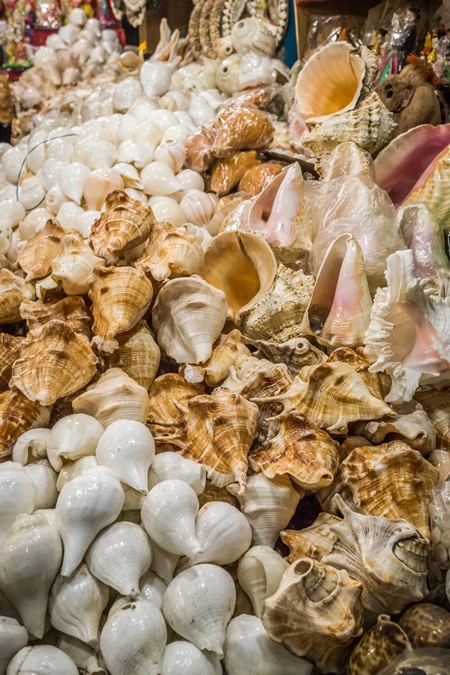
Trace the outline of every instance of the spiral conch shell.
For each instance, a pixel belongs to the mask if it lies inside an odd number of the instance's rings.
[[[310,527],[299,530],[287,530],[280,533],[281,540],[289,547],[290,552],[286,559],[287,563],[292,563],[301,558],[312,558],[319,561],[332,550],[332,547],[338,536],[332,531],[332,525],[341,522],[341,519],[334,515],[322,511]]]
[[[208,386],[214,387],[227,378],[230,373],[231,368],[241,356],[251,356],[250,352],[242,341],[242,335],[239,330],[235,329],[228,334],[220,336],[214,346],[210,359],[204,364],[200,366],[186,366],[184,375],[189,382],[193,383],[200,382],[204,379]]]
[[[51,264],[52,275],[52,279],[61,282],[64,292],[68,295],[82,295],[87,293],[89,288],[87,281],[96,266],[104,263],[103,259],[93,254],[92,250],[84,241],[78,232],[68,233],[63,237],[58,255],[53,260]]]
[[[119,367],[145,389],[149,389],[155,377],[159,366],[161,353],[146,322],[142,320],[128,332],[119,334],[117,338],[120,347],[108,358],[109,367]]]
[[[267,56],[273,56],[276,48],[276,43],[272,33],[267,26],[262,20],[255,17],[252,17],[239,20],[233,27],[231,33],[231,40],[234,48],[238,54],[243,55],[250,51]]]
[[[10,455],[14,444],[22,434],[32,428],[46,426],[50,418],[50,411],[47,407],[41,406],[37,401],[30,401],[20,390],[8,390],[0,394],[0,459]]]
[[[129,197],[125,192],[117,190],[106,196],[106,211],[93,223],[90,241],[96,255],[105,258],[108,264],[116,262],[124,252],[142,243],[148,239],[154,221],[153,212],[149,206]]]
[[[95,374],[97,361],[86,337],[76,333],[68,326],[61,321],[53,320],[47,323],[40,329],[30,331],[20,346],[21,357],[14,363],[10,386],[18,388],[32,401],[37,401],[43,405],[52,405],[57,399],[75,392],[87,384]]]
[[[56,220],[48,220],[44,227],[30,238],[20,253],[18,260],[19,265],[27,274],[26,281],[30,281],[39,278],[45,277],[50,271],[53,259],[58,255],[61,245],[62,240],[67,231],[62,228]]]
[[[91,333],[90,329],[91,319],[86,307],[84,299],[80,296],[68,296],[58,300],[51,300],[45,303],[41,300],[31,301],[24,300],[21,304],[20,309],[21,318],[26,320],[28,330],[30,331],[42,328],[48,321],[55,320],[62,321],[76,332],[84,335],[89,338]]]
[[[153,294],[153,288],[151,283],[146,277],[144,273],[131,267],[97,267],[89,279],[89,296],[93,303],[92,310],[94,321],[92,328],[96,336],[93,340],[100,350],[111,353],[120,345],[115,338],[117,334],[131,330],[143,316],[149,307]]]
[[[21,320],[20,310],[20,306],[23,300],[30,300],[34,298],[34,291],[32,285],[27,283],[22,279],[7,269],[0,269],[0,324],[4,324],[13,323]]]
[[[427,413],[436,431],[436,447],[447,449],[450,443],[450,390],[444,389],[439,391],[431,389],[427,391],[416,391],[414,397],[423,407]]]
[[[21,339],[6,333],[0,333],[0,393],[8,390],[9,386],[9,382],[12,372],[12,366],[14,362],[20,355],[20,351],[19,347]]]

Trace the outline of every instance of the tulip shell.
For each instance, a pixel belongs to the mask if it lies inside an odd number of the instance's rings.
[[[149,490],[159,483],[166,480],[173,479],[179,479],[189,484],[198,496],[204,491],[206,482],[206,470],[201,464],[182,457],[177,452],[163,452],[155,456],[149,471]]]
[[[181,668],[183,675],[222,675],[222,669],[219,658],[216,654],[212,654],[199,650],[194,644],[184,641],[175,641],[166,646],[163,654],[161,675],[179,675]]]
[[[207,650],[216,654],[222,659],[226,627],[232,616],[236,601],[236,590],[231,576],[219,566],[207,564],[200,564],[182,572],[171,581],[164,596],[162,609],[165,618],[174,631],[202,650]]]
[[[58,492],[56,487],[57,475],[48,460],[43,459],[31,463],[25,466],[25,471],[32,480],[35,487],[35,503],[34,510],[41,509],[49,509],[55,507],[58,496]]]
[[[141,174],[141,178],[143,185],[143,189],[146,194],[153,195],[161,195],[163,196],[172,194],[183,188],[176,178],[173,169],[166,164],[160,161],[155,161],[144,168]]]
[[[172,69],[171,65],[168,63],[147,61],[142,66],[140,70],[140,80],[146,96],[150,98],[162,96],[164,94],[169,90],[171,85]]]
[[[225,502],[208,502],[199,511],[196,522],[196,532],[198,541],[202,550],[193,557],[192,563],[214,563],[218,565],[226,565],[236,561],[247,551],[251,544],[252,538],[252,530],[245,516],[237,508]]]
[[[289,566],[287,562],[272,548],[268,546],[254,546],[248,550],[239,562],[237,574],[239,583],[242,589],[248,596],[252,603],[255,616],[261,618],[265,600],[273,594],[277,589],[284,573]]]
[[[66,675],[78,675],[79,671],[72,659],[60,649],[50,645],[39,645],[35,646],[29,646],[20,650],[11,661],[8,667],[7,675],[28,675],[32,673],[34,675],[48,675],[51,673],[60,673]]]
[[[60,175],[59,183],[62,193],[80,206],[85,181],[90,172],[89,168],[80,162],[74,162],[63,169]]]
[[[35,488],[32,480],[21,465],[14,462],[8,461],[0,464],[0,541],[4,540],[10,528],[19,514],[30,514],[34,511],[35,497]]]
[[[163,597],[167,587],[167,583],[154,572],[149,570],[141,578],[139,582],[140,590],[139,597],[150,602],[151,602],[161,609]]]
[[[26,629],[18,623],[16,619],[4,616],[0,616],[0,675],[5,675],[8,664],[12,658],[16,653],[27,645],[28,641],[28,633]]]
[[[52,429],[48,441],[47,453],[49,460],[56,472],[60,472],[63,466],[64,460],[69,461],[74,461],[88,455],[94,455],[98,443],[104,431],[102,425],[93,417],[81,413],[66,416],[59,420]]]

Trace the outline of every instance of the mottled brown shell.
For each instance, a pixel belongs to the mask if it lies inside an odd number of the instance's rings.
[[[85,304],[84,299],[80,296],[70,296],[59,300],[51,300],[45,304],[42,300],[30,301],[23,301],[20,307],[20,313],[22,318],[26,320],[29,331],[42,328],[48,321],[55,320],[62,321],[77,333],[81,333],[90,339],[90,330],[91,318]]]
[[[448,449],[450,446],[450,392],[447,388],[439,391],[431,389],[427,391],[418,391],[414,394],[414,398],[421,404],[432,422],[437,434],[436,448]]]
[[[9,390],[0,394],[0,460],[9,456],[12,450],[12,446],[24,432],[34,427],[44,427],[48,424],[50,417],[50,412],[48,408],[42,406],[37,402],[31,401],[18,390]]]
[[[51,269],[51,264],[53,260],[59,253],[62,239],[67,232],[56,220],[48,220],[45,226],[30,238],[20,253],[18,259],[18,263],[22,269],[27,273],[26,281],[29,281],[47,276]]]
[[[207,171],[215,159],[212,152],[212,147],[215,136],[215,132],[207,127],[203,127],[187,138],[186,143],[186,156],[185,163],[186,167],[201,173]]]
[[[352,652],[349,663],[348,675],[377,675],[400,654],[406,649],[411,647],[410,643],[406,634],[398,624],[390,620],[389,615],[378,615],[377,624],[370,629],[365,634]]]
[[[446,649],[450,649],[450,614],[446,609],[430,603],[421,603],[408,608],[399,620],[399,624],[408,637],[413,649],[420,649],[430,647]]]
[[[119,344],[119,348],[107,359],[109,367],[119,367],[148,391],[154,379],[159,366],[161,353],[146,322],[142,319],[134,328],[127,332],[117,336],[117,340]]]
[[[20,355],[20,344],[22,339],[5,333],[0,333],[0,393],[6,391],[9,387],[9,382],[12,372],[12,366],[14,362]]]
[[[7,324],[14,323],[21,320],[21,316],[19,310],[21,303],[24,299],[31,300],[34,296],[34,290],[31,284],[26,283],[23,279],[7,269],[0,269],[0,324]]]

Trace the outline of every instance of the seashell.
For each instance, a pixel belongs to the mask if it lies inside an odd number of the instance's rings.
[[[12,448],[15,443],[22,434],[32,428],[45,426],[50,421],[50,412],[48,408],[42,406],[37,402],[31,401],[18,390],[9,390],[0,394],[0,457],[3,459],[11,454]]]
[[[446,609],[430,603],[421,603],[408,608],[398,621],[400,627],[404,632],[409,640],[413,649],[421,649],[429,647],[437,647],[445,649],[449,649],[450,645],[450,614]]]
[[[206,471],[204,467],[196,462],[181,457],[178,453],[168,451],[159,454],[154,457],[150,468],[148,477],[150,490],[156,485],[164,481],[171,479],[178,479],[188,483],[197,495],[201,494],[205,490],[206,476]]]
[[[267,292],[249,311],[241,315],[241,330],[244,335],[250,338],[263,339],[268,339],[278,342],[283,342],[300,335],[300,325],[302,318],[310,299],[314,284],[314,277],[305,275],[302,270],[294,271],[279,264],[273,285]]]
[[[56,507],[56,526],[64,544],[64,557],[61,574],[66,577],[71,575],[80,563],[88,547],[99,532],[113,522],[117,517],[122,509],[124,501],[124,493],[119,481],[110,469],[98,466],[93,468],[83,475],[74,478],[62,488]]]
[[[257,235],[247,232],[224,232],[214,238],[205,255],[205,265],[201,275],[207,282],[225,293],[228,302],[229,312],[233,321],[239,322],[241,316],[256,306],[271,288],[276,274],[276,262],[270,247]]]
[[[152,209],[156,222],[167,222],[173,225],[174,227],[179,228],[186,223],[186,216],[183,210],[179,205],[174,198],[162,196],[158,196],[149,198],[148,202]]]
[[[446,482],[447,477],[450,472],[450,453],[445,450],[435,450],[429,455],[428,460],[439,472],[439,479],[437,485],[439,487]]]
[[[191,169],[184,169],[177,174],[177,179],[183,187],[183,190],[187,191],[192,189],[196,189],[201,191],[205,191],[205,182],[203,178],[200,174],[195,171]]]
[[[68,139],[60,138],[52,138],[51,142],[47,141],[46,154],[46,158],[69,163],[71,162],[73,151],[73,144]]]
[[[184,212],[188,221],[200,227],[206,227],[209,223],[213,215],[214,209],[214,205],[209,196],[209,194],[197,189],[188,189],[185,193],[181,200],[180,205]]]
[[[184,374],[188,381],[195,383],[204,380],[207,385],[212,387],[216,386],[230,375],[230,370],[240,356],[250,356],[249,350],[242,342],[242,335],[239,330],[235,329],[226,335],[221,335],[213,348],[211,356],[205,364],[201,366],[186,366]]]
[[[89,241],[96,254],[106,259],[108,264],[114,263],[120,258],[124,251],[131,249],[147,240],[154,222],[152,209],[133,199],[122,191],[116,190],[106,196],[106,211],[93,224]]]
[[[180,455],[201,463],[205,466],[208,477],[217,487],[224,487],[235,481],[239,483],[239,494],[244,493],[248,463],[247,458],[255,433],[258,408],[240,395],[224,389],[215,389],[211,395],[196,396],[187,402],[187,439],[185,447],[181,449]]]
[[[195,520],[199,510],[198,500],[195,492],[186,482],[176,479],[161,482],[151,489],[144,501],[141,512],[142,521],[146,531],[154,542],[166,551],[175,554],[193,557],[202,550],[196,534]]]
[[[82,297],[76,296],[71,296],[58,300],[51,300],[45,303],[40,300],[33,301],[23,300],[20,306],[20,312],[21,318],[26,320],[28,330],[32,331],[40,329],[49,321],[54,320],[64,321],[74,332],[90,337],[90,328],[91,318],[87,311],[85,303]]]
[[[138,100],[141,96],[143,91],[140,83],[135,79],[131,77],[128,77],[117,85],[115,92],[114,91],[113,103],[115,110],[121,113],[126,113],[136,100]]]
[[[101,616],[109,600],[109,591],[108,587],[96,579],[84,563],[77,567],[71,575],[66,577],[59,574],[54,581],[49,598],[49,615],[52,626],[65,634],[78,639],[92,647],[97,645],[99,627]]]
[[[22,220],[26,217],[26,213],[24,207],[15,199],[2,200],[2,227],[10,229],[14,228],[20,224]]]
[[[140,69],[140,80],[146,97],[151,99],[152,98],[162,96],[170,89],[172,73],[172,64],[160,62],[149,62],[143,63]]]
[[[386,421],[374,421],[366,423],[357,426],[357,431],[375,445],[395,440],[400,440],[404,441],[415,450],[418,450],[425,458],[436,448],[436,431],[428,416],[425,411],[419,409],[407,414],[401,414],[397,418]]]
[[[154,161],[142,170],[141,177],[144,192],[149,195],[161,195],[163,196],[172,194],[183,188],[177,180],[173,169],[165,163],[161,161]]]
[[[43,163],[40,174],[44,188],[48,191],[57,186],[58,186],[61,192],[66,199],[71,198],[61,189],[60,182],[60,177],[63,171],[69,167],[69,162],[66,160],[59,160],[50,157]],[[70,171],[69,173],[68,182],[70,177]],[[72,147],[72,154],[73,152],[73,145]],[[71,191],[73,195],[75,193]]]
[[[212,164],[214,159],[212,151],[212,146],[215,136],[215,132],[211,129],[207,127],[202,127],[186,139],[186,157],[185,164],[187,168],[195,171],[201,173],[209,169]]]
[[[102,425],[94,418],[85,414],[72,414],[64,417],[58,420],[50,432],[47,442],[47,452],[48,458],[55,471],[60,472],[65,462],[72,461],[91,455],[95,455],[97,445],[104,431]]]
[[[24,466],[36,460],[42,459],[46,459],[47,455],[47,446],[50,429],[38,428],[36,429],[32,429],[22,434],[15,443],[12,454],[12,460],[14,463],[18,463]]]
[[[28,642],[28,634],[26,629],[18,623],[17,619],[3,616],[0,619],[0,674],[5,675],[8,664],[18,651],[24,648]]]
[[[321,512],[311,526],[298,531],[294,530],[287,530],[280,533],[280,536],[284,544],[289,547],[290,552],[286,559],[287,563],[292,563],[301,558],[312,558],[319,561],[326,555],[331,552],[333,545],[337,538],[331,527],[334,524],[341,522],[341,519],[329,513]]]
[[[342,142],[351,141],[355,142],[359,147],[373,155],[386,146],[396,133],[397,125],[391,112],[386,107],[376,92],[372,92],[356,109],[326,118],[321,124],[317,124],[306,134],[302,138],[302,144],[313,151],[319,158],[331,152]]]
[[[59,649],[72,659],[81,672],[85,671],[87,675],[106,675],[106,672],[104,668],[100,666],[97,656],[93,648],[78,640],[67,635],[62,634],[57,644]]]
[[[45,673],[57,668],[66,675],[78,675],[78,668],[69,656],[59,649],[51,645],[37,645],[25,647],[18,652],[10,662],[8,667],[9,675],[26,675],[30,672],[39,673]]]
[[[444,223],[448,215],[450,209],[450,205],[446,196],[446,186],[448,183],[449,167],[448,169],[449,159],[448,147],[445,147],[434,159],[419,179],[412,188],[404,201],[405,205],[416,204],[421,204],[425,205],[432,216],[440,226]]]
[[[5,333],[0,333],[0,393],[5,391],[8,389],[8,385],[11,375],[13,362],[20,356],[20,345],[21,339]]]
[[[67,200],[66,202],[62,203],[58,211],[57,216],[59,222],[66,230],[71,228],[76,229],[81,228],[77,231],[85,238],[85,227],[83,226],[84,214],[85,213],[82,208],[73,202]]]
[[[23,279],[17,276],[12,272],[7,269],[0,269],[0,324],[5,324],[14,323],[21,320],[19,308],[23,300],[32,300],[34,297],[34,290],[31,284],[26,283]]]
[[[166,582],[161,579],[154,571],[148,571],[140,578],[140,588],[139,597],[143,599],[151,602],[161,609],[163,597],[167,586]]]
[[[224,651],[225,655],[224,662],[228,675],[310,675],[313,670],[313,665],[305,660],[294,655],[281,644],[277,643],[269,637],[259,617],[243,614],[232,619],[227,629]]]
[[[191,363],[196,364],[204,362],[211,356],[213,344],[219,335],[225,322],[228,306],[225,294],[200,278],[191,277],[172,280],[165,284],[158,295],[152,313],[154,328],[157,332],[156,339],[161,348],[178,363]]]
[[[141,493],[146,494],[148,490],[148,472],[155,453],[153,438],[149,430],[139,421],[122,419],[110,424],[98,441],[95,453],[99,464],[111,469],[121,481]]]
[[[426,412],[436,432],[436,447],[445,449],[449,446],[450,436],[450,431],[449,418],[447,410],[450,405],[450,393],[446,388],[439,391],[431,389],[424,391],[416,391],[413,398],[419,402]]]
[[[52,260],[59,254],[61,246],[61,242],[66,232],[59,224],[56,220],[49,220],[43,228],[31,237],[22,250],[19,255],[18,260],[19,265],[26,273],[26,281],[31,281],[35,279],[44,277],[50,272]]]
[[[173,579],[174,573],[180,558],[179,554],[172,554],[159,547],[153,540],[152,543],[152,552],[153,554],[151,566],[151,570],[155,572],[161,579],[168,583]]]
[[[143,423],[147,420],[149,409],[149,403],[147,391],[119,368],[111,368],[99,377],[97,382],[73,400],[73,410],[77,413],[83,413],[94,416],[100,423],[105,428],[114,422],[122,419],[135,420]]]
[[[377,675],[400,654],[406,649],[411,649],[410,643],[405,633],[399,625],[391,621],[388,615],[378,615],[377,624],[368,630],[354,649],[350,657],[349,666],[349,675]]]
[[[285,413],[295,410],[308,415],[309,422],[331,433],[347,433],[347,427],[350,422],[366,419],[378,419],[386,415],[393,416],[391,408],[370,392],[362,377],[348,364],[337,361],[330,363],[325,363],[310,367],[295,378],[293,384],[285,393],[257,401],[280,401],[284,403]]]
[[[82,475],[89,471],[93,468],[99,466],[99,463],[94,455],[87,455],[77,460],[63,464],[62,468],[58,475],[57,486],[58,491],[60,492],[64,486],[74,478]]]
[[[165,165],[173,172],[174,177],[165,170],[163,178],[164,183],[158,182],[158,178],[154,170],[149,167],[147,171],[143,170],[143,178],[147,178],[148,194],[167,194],[167,190],[177,185],[181,186],[176,176],[183,166],[185,160],[186,154],[185,148],[182,142],[178,141],[176,142],[163,142],[155,149],[153,157],[154,162],[158,162],[159,165]],[[172,194],[177,190],[174,190],[168,194]]]
[[[121,594],[135,600],[139,593],[140,578],[148,571],[152,558],[150,543],[146,534],[140,526],[133,523],[123,522],[113,524],[101,532],[90,546],[86,558],[86,562],[89,570],[95,577],[108,586],[113,588]]]
[[[131,164],[122,163],[118,163],[113,166],[112,172],[119,174],[122,179],[123,183],[122,187],[133,188],[142,191],[142,184],[140,180],[140,176],[138,170]]]
[[[273,140],[274,128],[267,114],[255,108],[231,107],[220,114],[214,123],[213,129],[217,132],[213,143],[213,154],[219,158],[228,156],[234,152],[247,149],[256,150],[263,150],[268,148]]]
[[[7,461],[0,464],[0,484],[1,488],[0,495],[0,542],[4,540],[7,535],[10,528],[14,523],[18,514],[31,514],[35,508],[35,487],[32,480],[23,467],[15,462]]]
[[[49,509],[54,508],[58,497],[58,492],[56,487],[57,475],[50,463],[45,458],[31,463],[25,466],[25,471],[34,483],[35,489],[35,494],[34,511],[41,509]]]
[[[439,479],[439,472],[417,452],[401,441],[393,441],[374,447],[357,448],[342,462],[340,470],[344,482],[351,490],[354,503],[362,513],[394,519],[404,519],[411,523],[424,537],[430,538],[429,521],[429,503],[432,497],[432,489]]]
[[[415,277],[424,278],[435,275],[441,267],[448,267],[448,259],[445,254],[440,227],[424,204],[419,203],[402,206],[398,211],[398,219],[401,233],[408,248],[413,251]]]
[[[56,216],[64,203],[71,203],[63,194],[60,189],[58,184],[48,191],[45,200],[45,207],[55,216]]]
[[[363,614],[360,597],[362,588],[361,582],[352,580],[345,570],[337,570],[329,565],[325,565],[309,558],[304,558],[292,564],[284,574],[278,590],[265,601],[262,622],[269,636],[281,643],[297,656],[305,656],[325,673],[336,672],[342,668],[354,639],[362,633],[362,624]]]
[[[153,158],[153,149],[142,143],[138,143],[129,139],[120,143],[118,150],[118,162],[123,163],[129,163],[134,165],[139,170],[141,170],[151,162]]]
[[[96,266],[104,263],[104,260],[94,255],[91,248],[86,244],[79,233],[75,232],[66,234],[61,241],[61,246],[57,256],[53,260],[51,264],[52,278],[56,281],[61,282],[64,292],[68,295],[82,295],[88,293],[89,287],[87,281]]]
[[[8,182],[17,185],[20,176],[21,170],[26,160],[27,152],[26,148],[18,146],[14,146],[9,148],[4,154],[1,161],[2,163],[2,169]]]
[[[243,591],[247,594],[251,601],[255,615],[260,619],[263,610],[265,599],[271,596],[277,590],[283,575],[289,565],[284,559],[269,546],[254,546],[248,550],[240,560],[237,571],[239,583]]]
[[[237,53],[241,55],[251,52],[268,56],[274,56],[276,48],[276,41],[271,31],[261,19],[254,17],[239,20],[233,27],[231,33],[231,38],[232,44]]]
[[[37,638],[41,639],[45,632],[45,624],[49,592],[62,561],[62,543],[57,531],[51,526],[43,515],[22,515],[17,518],[0,546],[0,555],[2,562],[0,572],[0,589],[17,610],[26,629]]]
[[[221,197],[228,194],[241,180],[246,173],[253,168],[261,164],[255,151],[240,152],[236,152],[227,157],[216,160],[212,168],[211,181],[211,189]],[[209,219],[211,221],[212,213]]]
[[[309,59],[300,73],[295,88],[295,102],[301,117],[310,124],[322,122],[335,115],[344,113],[355,108],[362,92],[366,68],[364,60],[348,42],[344,41],[326,45],[319,50]]]
[[[108,671],[117,675],[125,675],[132,672],[138,675],[158,675],[161,671],[161,663],[164,649],[167,639],[167,631],[163,616],[158,608],[153,603],[139,599],[122,606],[109,617],[101,632],[100,641],[100,648]]]
[[[112,353],[120,345],[115,338],[117,334],[129,331],[136,325],[146,312],[150,305],[153,294],[153,288],[151,283],[142,272],[129,267],[96,267],[89,279],[89,297],[92,301],[92,312],[94,319],[92,330],[96,335],[92,342],[102,351]]]
[[[76,392],[88,383],[95,374],[97,360],[85,336],[74,332],[69,326],[58,320],[51,320],[44,324],[43,328],[30,331],[25,339],[21,343],[20,347],[21,357],[14,362],[10,386],[18,389],[32,401],[37,401],[43,405],[52,405],[58,399]]]
[[[107,196],[114,191],[119,191],[123,189],[124,185],[123,179],[119,172],[108,168],[99,168],[88,174],[83,185],[83,196],[86,202],[88,209],[92,210],[99,211],[103,205]]]
[[[59,179],[59,185],[63,194],[77,204],[80,205],[83,194],[84,183],[90,172],[89,168],[84,164],[80,162],[73,162],[66,167],[62,169]]]
[[[259,195],[270,183],[276,176],[280,174],[283,168],[280,164],[272,163],[265,163],[261,164],[258,164],[248,169],[239,181],[238,190],[245,192],[252,197]]]
[[[161,667],[161,671],[162,675],[176,675],[181,667],[184,675],[221,675],[222,671],[219,658],[216,654],[211,654],[207,652],[203,652],[191,643],[184,641],[176,641],[166,645],[163,655]]]
[[[162,611],[167,622],[176,633],[194,644],[198,649],[211,651],[222,658],[226,627],[232,616],[236,600],[236,593],[234,583],[231,576],[219,566],[207,564],[199,564],[181,573],[170,582],[163,599]]]
[[[300,500],[300,494],[294,489],[290,480],[287,476],[278,477],[274,480],[269,480],[262,472],[248,477],[245,492],[240,495],[238,485],[234,484],[227,486],[228,491],[235,496],[239,502],[241,510],[245,515],[250,525],[253,534],[252,545],[257,546],[274,547],[281,530],[287,526],[294,514]],[[252,461],[252,455],[249,456],[250,462]]]
[[[158,369],[160,361],[160,351],[146,322],[141,319],[130,331],[121,334],[116,337],[120,347],[108,358],[108,363],[110,367],[120,367],[128,376],[133,378],[139,384],[146,389],[149,389],[154,379]]]
[[[273,363],[284,364],[286,365],[290,374],[294,377],[300,373],[302,367],[318,365],[326,361],[327,358],[324,352],[313,346],[306,338],[301,337],[294,338],[284,343],[280,343],[267,340],[257,340],[245,338],[246,344],[250,344],[257,348],[256,356],[260,359],[267,359]]]
[[[350,235],[341,235],[329,247],[319,271],[309,305],[305,313],[304,322],[305,331],[314,336],[319,343],[329,348],[344,346],[353,347],[364,343],[364,337],[369,325],[372,302],[366,275],[362,251],[356,239]]]
[[[169,222],[158,222],[153,224],[148,246],[141,257],[135,262],[135,266],[146,274],[150,273],[155,280],[162,281],[172,276],[187,276],[198,273],[204,264],[204,256],[203,251],[195,236],[191,235],[182,229],[173,227]]]
[[[216,86],[222,93],[231,96],[239,89],[239,77],[242,59],[240,55],[233,53],[222,60],[217,68],[216,77]]]
[[[338,361],[349,365],[360,375],[371,394],[377,398],[383,398],[386,393],[386,388],[378,373],[370,373],[370,362],[364,356],[364,351],[362,347],[358,347],[354,350],[346,347],[341,347],[333,351],[328,358],[328,363],[330,363]]]
[[[219,565],[227,565],[240,559],[250,546],[252,541],[252,530],[244,514],[232,505],[220,501],[206,503],[199,511],[196,521],[196,536],[202,549],[191,558],[191,564],[206,563],[213,563]]]

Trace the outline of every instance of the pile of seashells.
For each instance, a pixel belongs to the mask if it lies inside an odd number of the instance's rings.
[[[396,136],[398,122],[367,83],[370,62],[339,42],[335,56],[354,64],[331,93],[324,90],[320,72],[313,75],[324,95],[319,103],[310,94],[307,73],[318,66],[315,56],[301,72],[291,124],[277,120],[273,104],[282,87],[272,82],[226,99],[208,62],[181,66],[180,41],[163,27],[156,58],[144,64],[131,54],[119,63],[133,72],[105,87],[83,81],[72,94],[85,104],[86,120],[60,104],[35,116],[36,129],[12,148],[2,147],[0,252],[0,674],[15,675],[301,675],[343,673],[350,675],[448,674],[450,659],[450,379],[450,264],[443,248],[443,233],[449,210],[449,126],[422,125]],[[285,158],[300,147],[314,149],[320,180]],[[271,162],[268,153],[281,148],[288,152]]]

